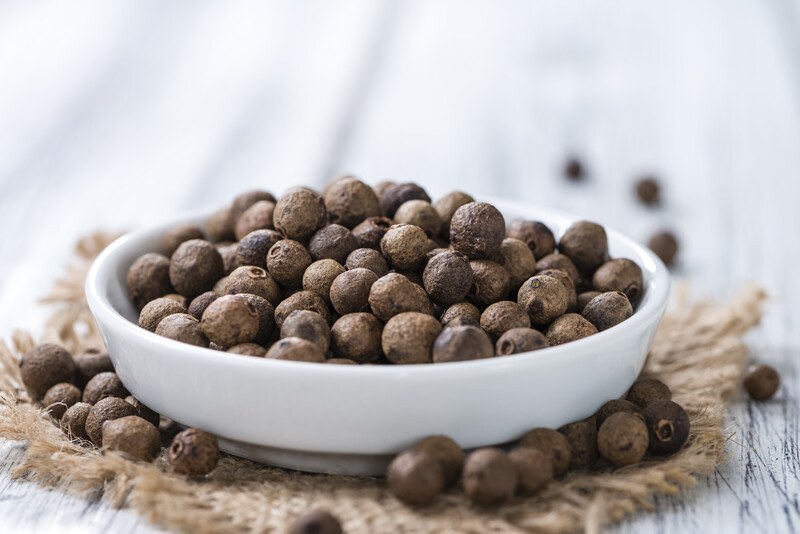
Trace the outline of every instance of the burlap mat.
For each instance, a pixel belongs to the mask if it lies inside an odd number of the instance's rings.
[[[303,474],[264,466],[226,455],[210,476],[192,480],[165,472],[163,455],[154,465],[140,464],[68,441],[20,387],[18,358],[35,343],[29,334],[16,331],[9,345],[0,344],[0,437],[28,442],[24,461],[14,472],[14,476],[138,511],[160,526],[190,532],[281,532],[295,516],[314,508],[326,508],[340,518],[347,532],[533,532],[599,531],[603,526],[651,506],[654,495],[675,494],[695,484],[695,476],[711,473],[723,460],[726,439],[724,399],[738,389],[747,350],[741,339],[744,333],[759,322],[764,295],[759,289],[748,289],[724,306],[708,302],[688,303],[679,295],[674,295],[672,310],[663,322],[645,368],[645,374],[659,378],[673,388],[675,400],[685,407],[691,418],[692,434],[686,447],[675,456],[619,470],[589,473],[572,473],[533,498],[519,498],[499,509],[483,510],[469,505],[460,489],[451,490],[429,508],[411,509],[390,496],[380,479]],[[78,261],[58,283],[48,300],[58,306],[46,326],[43,340],[59,342],[74,351],[102,344],[83,298],[83,279],[90,260],[108,243],[111,236],[98,234],[82,240],[77,248]]]

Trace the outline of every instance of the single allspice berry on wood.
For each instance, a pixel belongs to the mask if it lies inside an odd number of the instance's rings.
[[[193,239],[181,243],[172,255],[170,262],[169,275],[172,286],[182,295],[191,298],[211,289],[216,281],[224,275],[224,265],[220,254],[214,245],[207,241],[200,239]]]
[[[512,328],[501,335],[498,339],[495,345],[496,354],[499,356],[515,354],[533,351],[548,347],[549,345],[544,334],[535,329],[522,327],[523,328]]]
[[[102,445],[102,433],[104,422],[128,416],[136,415],[136,411],[134,407],[123,399],[118,397],[108,397],[99,401],[92,406],[85,421],[85,429],[86,433],[93,443],[98,446]]]
[[[442,465],[434,455],[422,449],[412,448],[401,453],[395,457],[389,465],[386,474],[388,489],[396,497],[403,502],[410,505],[423,505],[428,504],[440,494],[445,486],[445,479]]]
[[[672,393],[669,387],[660,381],[655,379],[639,379],[631,387],[627,395],[626,399],[643,409],[647,408],[651,404],[657,401],[665,400],[669,401],[672,397]]]
[[[580,421],[562,426],[559,430],[569,441],[572,458],[570,464],[570,469],[586,469],[591,467],[596,461],[598,456],[597,443],[597,430],[595,421]]]
[[[161,297],[147,303],[141,311],[139,317],[139,326],[154,333],[160,322],[166,317],[170,315],[187,313],[186,307],[173,299]]]
[[[567,471],[572,461],[572,449],[569,441],[565,435],[556,430],[548,428],[535,428],[521,437],[519,444],[520,447],[533,447],[545,453],[550,459],[553,466],[554,475],[558,476]]]
[[[174,291],[169,276],[170,261],[168,257],[162,254],[154,253],[148,253],[137,258],[128,270],[126,279],[129,295],[137,310],[141,310],[147,303]]]
[[[642,410],[639,406],[625,399],[614,399],[605,403],[596,413],[596,424],[599,429],[603,422],[611,415],[621,412],[635,414],[641,414]]]
[[[446,488],[455,484],[460,479],[464,461],[464,454],[461,448],[452,438],[442,435],[434,435],[423,439],[414,445],[414,449],[422,451],[434,457],[441,464],[444,481],[444,487]]]
[[[74,439],[91,440],[86,432],[86,421],[92,408],[90,404],[82,402],[77,402],[66,410],[61,419],[61,427],[63,432],[70,438]]]
[[[342,526],[337,518],[328,512],[323,510],[315,510],[304,514],[295,519],[289,527],[288,534],[343,534]]]
[[[640,414],[621,412],[617,412],[609,416],[599,427],[597,435],[598,450],[601,456],[616,466],[621,467],[634,464],[640,462],[647,451],[649,442],[648,430],[643,418]]]
[[[608,260],[608,245],[607,236],[604,228],[598,224],[587,221],[579,221],[570,226],[561,238],[558,245],[559,251],[569,257],[580,272],[591,272]]]
[[[532,495],[546,488],[554,477],[554,468],[550,456],[544,452],[536,448],[530,447],[518,447],[508,453],[508,457],[514,465],[518,474],[518,482],[517,489],[518,493],[525,495]]]
[[[104,449],[120,452],[134,459],[146,462],[150,462],[157,457],[161,449],[161,439],[157,427],[142,418],[135,415],[131,415],[108,421],[102,426],[102,445]]]
[[[373,361],[378,359],[382,353],[381,338],[383,325],[377,317],[371,313],[353,313],[344,315],[337,320],[331,329],[331,347],[335,355],[357,362],[364,363]]]
[[[454,214],[450,222],[450,239],[453,249],[466,255],[471,259],[490,259],[495,258],[506,235],[505,220],[497,208],[490,204],[482,202],[473,202],[459,207]]]
[[[518,474],[514,463],[504,451],[497,448],[489,447],[476,450],[467,457],[463,470],[463,484],[465,492],[472,503],[484,506],[501,504],[511,499],[516,491],[518,482]]]
[[[47,343],[36,346],[24,355],[20,364],[20,373],[24,384],[33,393],[36,398],[42,398],[51,387],[59,383],[72,381],[75,374],[75,365],[71,354],[61,346],[54,344]]]
[[[514,238],[523,242],[530,250],[537,261],[546,256],[554,253],[556,246],[555,236],[548,226],[541,222],[529,220],[516,220],[509,224],[507,231],[508,238]]]
[[[678,452],[688,440],[690,429],[690,423],[688,415],[680,405],[668,400],[660,400],[649,405],[643,412],[644,419],[649,433],[649,451],[658,455],[669,455]]]
[[[96,375],[86,384],[83,393],[83,401],[91,404],[95,404],[102,399],[109,397],[114,397],[125,398],[129,394],[116,373],[112,372],[104,372]]]
[[[581,315],[592,324],[595,326],[598,331],[604,331],[630,318],[633,314],[633,309],[630,302],[625,294],[619,291],[611,291],[602,293],[591,300],[584,308]]]
[[[196,476],[208,474],[216,467],[219,456],[219,449],[217,439],[214,435],[196,428],[190,428],[178,433],[173,439],[168,451],[168,458],[171,469],[177,473],[192,476]]]
[[[457,326],[443,329],[434,342],[432,352],[433,363],[440,363],[490,358],[494,356],[494,347],[489,337],[481,328],[474,326]]]
[[[42,401],[42,405],[49,414],[56,419],[61,419],[67,410],[69,408],[81,400],[81,391],[75,385],[68,383],[60,383],[53,386],[47,390]]]
[[[758,401],[764,401],[772,398],[778,390],[780,386],[780,376],[776,370],[772,367],[764,364],[750,366],[744,380],[744,386],[751,398]]]
[[[328,215],[323,198],[317,193],[307,188],[300,187],[289,190],[278,200],[273,213],[273,220],[276,230],[287,238],[303,242],[308,240],[319,229],[326,225],[328,221]]]

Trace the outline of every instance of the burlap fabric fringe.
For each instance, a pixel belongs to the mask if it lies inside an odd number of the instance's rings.
[[[725,305],[702,302],[690,303],[677,294],[670,314],[664,320],[645,368],[644,374],[662,379],[674,390],[674,398],[688,410],[693,432],[685,449],[670,458],[612,471],[570,474],[533,498],[519,498],[499,509],[483,510],[470,506],[459,489],[451,490],[430,507],[415,510],[402,505],[387,492],[381,480],[305,474],[264,466],[226,455],[208,477],[192,479],[165,472],[163,455],[154,465],[140,464],[69,441],[20,387],[18,359],[35,342],[28,333],[15,332],[10,345],[0,344],[0,437],[28,442],[24,460],[13,475],[39,484],[102,499],[114,507],[131,507],[163,527],[190,532],[281,532],[295,516],[314,508],[330,509],[341,519],[347,532],[560,532],[577,531],[598,532],[603,526],[651,507],[654,495],[675,494],[695,484],[695,476],[708,474],[724,460],[725,428],[725,398],[737,390],[747,352],[741,337],[760,320],[763,292],[749,288]],[[109,242],[111,236],[98,234],[78,243],[78,261],[57,284],[48,301],[58,305],[43,334],[45,340],[57,341],[75,351],[102,343],[83,299],[83,279],[90,260]]]

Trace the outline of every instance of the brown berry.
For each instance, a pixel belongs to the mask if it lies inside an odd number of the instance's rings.
[[[272,278],[284,287],[291,288],[297,288],[302,286],[302,282],[305,271],[312,263],[312,256],[302,243],[289,239],[284,239],[276,243],[270,248],[266,258],[267,268]]]
[[[48,389],[43,398],[42,405],[49,414],[56,419],[61,419],[68,408],[69,408],[81,400],[81,391],[75,385],[68,383],[59,383]]]
[[[647,408],[651,404],[657,401],[665,400],[669,401],[672,397],[672,393],[668,386],[656,379],[640,379],[632,385],[626,397],[626,399],[643,409]]]
[[[182,295],[191,298],[211,289],[216,281],[224,276],[224,268],[221,256],[214,245],[207,241],[199,239],[192,239],[182,243],[173,254],[170,262],[169,275],[172,286]]]
[[[579,314],[569,313],[555,319],[548,328],[546,335],[549,346],[555,346],[587,337],[597,333],[597,328],[591,323]]]
[[[432,363],[432,356],[433,344],[441,330],[441,326],[437,320],[430,315],[417,312],[405,312],[394,316],[385,324],[382,334],[382,348],[385,355],[392,363],[401,364],[411,364]]]
[[[430,198],[423,188],[413,183],[403,183],[389,186],[385,189],[380,197],[380,205],[383,213],[388,217],[393,218],[396,212],[401,205],[410,200],[422,200],[430,202]]]
[[[506,299],[508,296],[510,288],[510,277],[508,272],[499,264],[493,261],[487,260],[474,260],[469,263],[473,274],[472,284],[466,299],[480,306],[485,306]]]
[[[102,445],[104,449],[120,452],[139,461],[150,462],[157,457],[161,449],[161,439],[157,427],[142,418],[134,415],[107,421],[102,427]]]
[[[549,269],[538,272],[537,275],[546,275],[558,279],[564,286],[568,294],[568,312],[577,308],[577,294],[575,286],[568,274],[564,271],[559,269]]]
[[[592,272],[606,261],[608,257],[608,245],[607,236],[604,228],[596,223],[585,221],[580,221],[575,223],[566,230],[559,242],[559,251],[571,259],[580,272]]]
[[[641,462],[648,448],[648,430],[641,415],[622,412],[618,412],[609,416],[599,427],[597,438],[599,454],[617,467],[621,467]]]
[[[635,191],[638,198],[642,203],[649,206],[653,206],[660,203],[660,184],[655,178],[649,177],[643,177],[636,182]]]
[[[382,213],[378,197],[371,187],[359,180],[351,177],[346,177],[331,184],[324,193],[324,200],[330,222],[341,225],[347,228],[352,228],[369,217],[378,216]]]
[[[442,224],[440,232],[440,237],[446,240],[450,240],[450,222],[455,211],[460,207],[469,203],[475,202],[474,198],[468,194],[460,191],[454,191],[447,194],[438,200],[433,205],[439,215]]]
[[[370,311],[369,296],[372,285],[378,280],[378,276],[373,272],[367,269],[361,268],[358,268],[346,271],[335,278],[330,289],[330,297],[331,303],[338,314],[343,315],[350,313]]]
[[[330,344],[330,340],[331,330],[326,321],[322,316],[315,312],[307,310],[294,310],[284,321],[280,333],[281,338],[293,337],[297,337],[311,342],[318,346],[323,353],[327,352]]]
[[[129,393],[115,372],[104,372],[96,375],[88,381],[83,392],[83,401],[91,404],[95,404],[104,398],[113,397],[125,398]]]
[[[168,452],[168,458],[171,469],[177,473],[191,476],[206,475],[216,467],[219,456],[219,451],[217,439],[214,435],[195,428],[189,428],[178,433],[173,439]]]
[[[424,290],[399,273],[390,273],[380,278],[372,285],[368,299],[372,313],[381,320],[386,321],[399,313],[408,312],[418,312],[433,315],[433,307]]]
[[[235,221],[230,206],[217,211],[209,217],[206,226],[206,230],[211,241],[216,242],[232,241],[236,238],[234,233]]]
[[[466,317],[470,319],[472,324],[476,326],[480,325],[481,312],[474,304],[467,302],[460,302],[450,306],[444,310],[440,318],[440,321],[443,326],[456,319],[462,317]]]
[[[238,244],[236,250],[236,261],[239,266],[246,266],[251,265],[259,267],[263,269],[267,269],[267,255],[270,249],[283,238],[278,231],[265,229],[252,231],[241,239]]]
[[[155,426],[157,428],[160,422],[160,415],[156,412],[145,405],[135,397],[130,395],[125,398],[125,401],[132,405],[136,411],[136,415]]]
[[[343,530],[340,523],[334,516],[327,512],[322,510],[316,510],[304,514],[300,516],[292,522],[288,530],[288,534],[342,534]]]
[[[432,456],[438,461],[442,468],[445,488],[453,485],[460,479],[464,461],[464,455],[460,446],[452,439],[443,435],[434,435],[423,439],[415,444],[413,449],[422,451]]]
[[[592,282],[594,289],[601,292],[619,291],[624,293],[632,303],[636,303],[641,296],[644,286],[642,270],[636,263],[626,258],[620,258],[611,260],[601,265],[593,275]]]
[[[157,298],[173,292],[174,290],[170,281],[169,274],[170,260],[165,255],[154,253],[148,253],[137,258],[128,270],[126,279],[129,295],[136,308],[140,310],[149,302]]]
[[[206,308],[220,296],[212,291],[208,291],[196,297],[192,300],[188,308],[188,313],[197,319],[200,320]]]
[[[563,254],[557,253],[550,254],[540,259],[538,259],[534,273],[539,274],[544,271],[547,271],[555,269],[564,271],[570,278],[576,287],[581,278],[577,268],[570,258]]]
[[[598,456],[597,443],[597,430],[595,421],[580,421],[563,426],[559,430],[567,439],[570,445],[571,456],[570,469],[586,469],[592,466],[596,461]]]
[[[641,415],[642,411],[639,406],[627,400],[621,399],[616,399],[606,402],[596,413],[596,424],[599,429],[603,422],[611,415],[621,412]]]
[[[200,326],[203,332],[209,340],[224,347],[228,347],[239,344],[251,342],[256,337],[260,325],[258,312],[254,305],[240,295],[226,295],[212,302],[205,311],[200,322]]]
[[[334,260],[328,259],[323,259],[313,263],[308,267],[303,275],[303,289],[307,291],[312,291],[324,299],[325,302],[330,302],[330,289],[334,279],[339,275],[346,271],[344,267]]]
[[[349,270],[360,268],[368,269],[376,274],[379,278],[388,274],[389,270],[387,262],[381,253],[377,250],[369,248],[358,248],[349,254],[345,262],[345,267]]]
[[[554,478],[554,468],[550,456],[546,453],[536,448],[530,447],[519,447],[509,452],[508,457],[514,465],[518,474],[518,481],[517,490],[520,494],[527,495],[531,495],[543,491]]]
[[[567,311],[570,303],[570,294],[560,280],[546,275],[533,276],[523,284],[518,293],[518,303],[526,310],[532,325],[547,325]]]
[[[515,465],[503,450],[496,448],[491,447],[474,450],[466,459],[463,471],[463,484],[465,492],[472,503],[484,506],[501,504],[511,499],[516,491],[518,480],[518,475]]]
[[[526,280],[535,274],[536,261],[532,252],[522,241],[512,238],[507,238],[502,241],[499,253],[499,263],[509,274],[511,291],[517,291]]]
[[[107,421],[137,414],[134,407],[123,399],[118,397],[107,397],[94,404],[89,412],[85,422],[85,427],[86,433],[93,443],[98,446],[102,445],[102,434],[103,424]]]
[[[436,255],[429,260],[423,272],[422,276],[424,287],[432,301],[442,306],[448,306],[462,301],[468,294],[473,282],[473,272],[467,257],[459,252],[451,251],[446,251]]]
[[[596,291],[586,291],[578,294],[577,299],[575,312],[582,313],[586,306],[592,299],[601,294],[600,292]]]
[[[238,243],[230,242],[226,242],[223,244],[215,244],[216,247],[222,258],[224,271],[225,275],[229,275],[233,270],[240,266],[238,260],[237,253]]]
[[[274,309],[270,302],[263,298],[257,295],[243,293],[239,295],[248,301],[257,310],[259,323],[258,331],[252,342],[258,344],[266,344],[272,333],[275,325],[274,318]]]
[[[72,382],[75,374],[75,365],[72,357],[68,351],[59,345],[47,343],[36,346],[24,355],[20,364],[20,371],[23,382],[36,398],[42,398],[49,389],[58,383],[67,382]]]
[[[311,342],[297,337],[287,337],[281,339],[273,344],[267,352],[266,357],[270,359],[287,360],[302,362],[323,363],[325,360],[325,354],[318,346]]]
[[[260,200],[245,210],[235,223],[235,236],[237,240],[240,240],[253,231],[265,229],[274,229],[273,218],[275,203],[268,200]]]
[[[83,388],[90,379],[96,375],[103,372],[113,372],[114,368],[110,358],[107,352],[91,348],[73,357],[76,370],[76,384],[79,388]]]
[[[679,248],[679,244],[677,239],[673,233],[669,231],[661,231],[654,234],[650,239],[647,246],[663,261],[665,265],[670,266],[674,264]]]
[[[572,181],[576,182],[581,181],[585,178],[585,171],[582,164],[580,160],[575,157],[571,157],[567,159],[564,165],[564,173],[565,177]]]
[[[226,352],[234,354],[251,356],[258,357],[266,357],[267,350],[263,347],[254,343],[243,343],[241,344],[235,345],[226,350]]]
[[[506,300],[492,304],[485,309],[480,319],[480,325],[486,333],[496,340],[506,332],[512,329],[519,328],[529,328],[531,325],[527,312],[516,302]]]
[[[411,200],[402,204],[397,210],[394,216],[395,223],[405,223],[414,225],[420,227],[429,238],[439,236],[442,225],[441,219],[437,211],[430,202],[422,200]]]
[[[331,313],[326,303],[317,293],[309,291],[298,291],[285,299],[275,308],[274,315],[275,324],[278,328],[282,328],[284,320],[295,310],[309,310],[320,314],[326,321],[329,325],[331,322]]]
[[[177,249],[180,245],[186,241],[193,240],[205,240],[205,236],[203,232],[200,228],[193,226],[180,226],[169,230],[161,237],[162,245],[161,247],[166,257],[171,256]]]
[[[423,505],[429,503],[442,492],[444,485],[444,475],[442,465],[433,455],[424,450],[412,448],[397,455],[388,466],[386,475],[388,488],[393,495],[403,502],[410,505]]]
[[[396,224],[389,229],[381,240],[381,251],[391,266],[399,270],[411,269],[420,264],[428,251],[428,240],[423,230],[417,226],[406,224]]]
[[[751,398],[758,401],[764,401],[772,398],[778,390],[780,386],[780,377],[777,371],[773,367],[762,364],[758,364],[749,368],[744,380],[744,386]]]
[[[530,250],[537,261],[542,258],[555,252],[556,242],[553,232],[543,222],[528,220],[516,220],[509,225],[507,231],[508,238],[514,238],[523,242]]]
[[[649,451],[654,454],[661,455],[669,455],[678,452],[688,440],[690,429],[690,422],[687,414],[681,406],[669,400],[661,400],[653,403],[643,410],[643,414],[649,434]]]
[[[602,293],[591,300],[583,309],[582,316],[594,325],[598,331],[604,331],[624,321],[633,315],[633,309],[630,302],[624,293],[616,291]]]
[[[507,331],[499,337],[495,345],[495,349],[498,356],[515,354],[533,351],[548,347],[549,345],[544,334],[531,328],[514,328]]]
[[[377,360],[382,354],[381,338],[383,327],[382,323],[372,313],[350,313],[342,316],[335,322],[331,330],[331,347],[334,353],[338,356],[363,363]]]
[[[345,263],[347,257],[351,252],[359,247],[358,241],[356,240],[351,231],[343,226],[336,224],[330,224],[318,230],[312,237],[309,243],[309,252],[314,260],[327,259],[332,259],[341,264]]]
[[[505,221],[501,213],[491,204],[480,202],[474,202],[460,206],[452,216],[450,230],[450,239],[453,249],[466,255],[471,259],[490,259],[497,256],[502,242],[505,237]]]
[[[61,427],[64,433],[70,438],[75,439],[89,440],[85,425],[88,416],[92,408],[90,404],[82,402],[77,402],[67,409],[61,418]]]
[[[394,224],[392,220],[386,217],[378,216],[380,217],[370,217],[363,221],[353,228],[352,233],[358,243],[359,247],[375,249],[380,251],[380,242],[390,227]]]
[[[441,363],[489,358],[494,357],[494,347],[489,337],[481,328],[474,326],[456,326],[442,329],[433,345],[432,355],[434,363]]]
[[[307,188],[294,188],[285,193],[278,201],[275,207],[273,218],[275,228],[287,238],[303,242],[308,240],[319,229],[327,224],[328,216],[323,198],[317,193]]]
[[[209,341],[200,326],[200,322],[192,316],[184,313],[169,315],[160,321],[155,331],[157,335],[180,342],[202,347],[208,347]]]
[[[231,203],[231,210],[234,221],[238,220],[249,208],[261,201],[265,201],[275,203],[276,201],[275,197],[269,192],[258,190],[249,190],[251,191],[246,191],[236,196]]]
[[[550,459],[556,476],[560,475],[567,471],[572,461],[572,451],[570,443],[566,436],[557,430],[546,428],[536,428],[526,433],[520,440],[519,447],[533,447],[545,453]]]

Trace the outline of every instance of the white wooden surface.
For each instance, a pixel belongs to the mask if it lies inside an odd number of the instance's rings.
[[[733,408],[728,462],[687,496],[659,500],[655,513],[639,516],[618,528],[625,532],[788,532],[800,528],[797,357],[800,352],[800,278],[796,273],[800,219],[796,206],[800,190],[800,6],[795,0],[677,2],[506,1],[196,2],[121,1],[0,2],[0,329],[37,328],[43,311],[35,302],[65,263],[75,237],[96,228],[128,228],[200,204],[222,203],[244,188],[259,187],[279,192],[295,183],[319,184],[338,172],[354,172],[372,181],[388,178],[423,182],[437,195],[454,188],[501,196],[512,196],[577,212],[643,239],[662,225],[675,228],[682,238],[682,260],[676,275],[692,280],[696,293],[724,298],[749,281],[761,282],[773,296],[764,325],[751,338],[754,357],[780,366],[786,386],[774,402],[757,405],[739,401]],[[19,459],[20,444],[0,443],[0,532],[145,532],[151,530],[140,517],[10,480],[8,472]],[[665,183],[666,204],[659,210],[643,209],[632,200],[631,181],[645,170],[655,172]],[[590,178],[582,186],[565,182],[558,173],[567,153],[579,154],[590,169]]]

